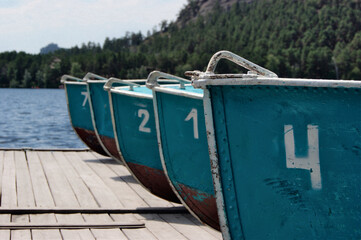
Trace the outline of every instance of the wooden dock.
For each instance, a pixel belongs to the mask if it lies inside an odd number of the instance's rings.
[[[31,239],[35,240],[42,239],[142,239],[163,239],[167,240],[180,239],[210,240],[215,239],[222,239],[221,233],[201,224],[180,205],[163,200],[152,195],[138,184],[125,167],[111,159],[89,151],[31,150],[0,150],[0,181],[1,189],[0,226],[0,239]]]

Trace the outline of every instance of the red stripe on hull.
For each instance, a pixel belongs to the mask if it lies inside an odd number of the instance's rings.
[[[214,196],[204,193],[200,193],[193,189],[186,186],[182,184],[178,184],[177,189],[183,200],[186,204],[198,217],[202,222],[206,224],[219,231],[220,231],[220,227],[219,222],[216,201]]]
[[[177,203],[181,203],[177,197],[170,186],[168,181],[163,171],[138,164],[127,162],[128,166],[137,179],[140,181],[142,185],[148,189],[151,193],[163,199]]]
[[[74,127],[74,129],[83,142],[92,150],[102,155],[107,156],[108,156],[104,150],[103,149],[98,140],[94,131]]]
[[[105,147],[109,152],[110,154],[116,158],[116,159],[121,160],[121,156],[120,156],[118,151],[117,148],[116,143],[114,138],[112,138],[104,136],[100,136],[100,138],[102,142]]]

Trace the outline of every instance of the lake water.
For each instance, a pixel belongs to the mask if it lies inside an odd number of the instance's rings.
[[[67,109],[65,93],[63,89],[0,89],[0,148],[81,148],[86,147],[77,136],[71,127]]]

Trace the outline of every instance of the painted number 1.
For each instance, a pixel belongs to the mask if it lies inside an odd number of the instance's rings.
[[[198,128],[197,109],[193,108],[186,118],[185,117],[185,121],[190,121],[188,120],[193,119],[193,129],[194,137],[195,139],[199,139]]]
[[[150,116],[148,111],[145,109],[139,109],[138,112],[138,117],[141,118],[143,117],[143,119],[140,125],[139,126],[139,131],[141,132],[150,133],[151,131],[152,130],[148,127],[145,127],[145,126],[149,120],[149,116]]]
[[[308,157],[295,157],[295,143],[293,129],[293,125],[284,125],[284,136],[286,155],[286,164],[287,168],[295,168],[308,170],[310,171],[311,185],[314,190],[318,190],[322,189],[321,176],[320,168],[319,151],[319,147],[318,126],[314,125],[307,125],[308,141]]]

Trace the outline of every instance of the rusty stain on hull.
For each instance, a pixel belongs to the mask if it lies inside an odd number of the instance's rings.
[[[215,229],[220,231],[219,218],[218,220],[217,206],[215,197],[209,194],[204,193],[200,193],[197,191],[182,184],[177,184],[176,187],[178,192],[181,196],[183,200],[192,211],[197,215],[200,220]]]
[[[119,160],[121,160],[122,159],[117,149],[116,143],[114,138],[112,138],[105,136],[101,135],[99,136],[104,146],[109,152],[112,156]]]
[[[101,146],[99,142],[94,131],[88,130],[81,128],[74,127],[74,129],[83,142],[92,150],[102,155],[107,156],[108,156]]]
[[[153,194],[163,199],[177,203],[180,203],[180,201],[175,194],[170,186],[166,177],[163,171],[138,164],[127,162],[129,168],[141,184],[149,190]]]

